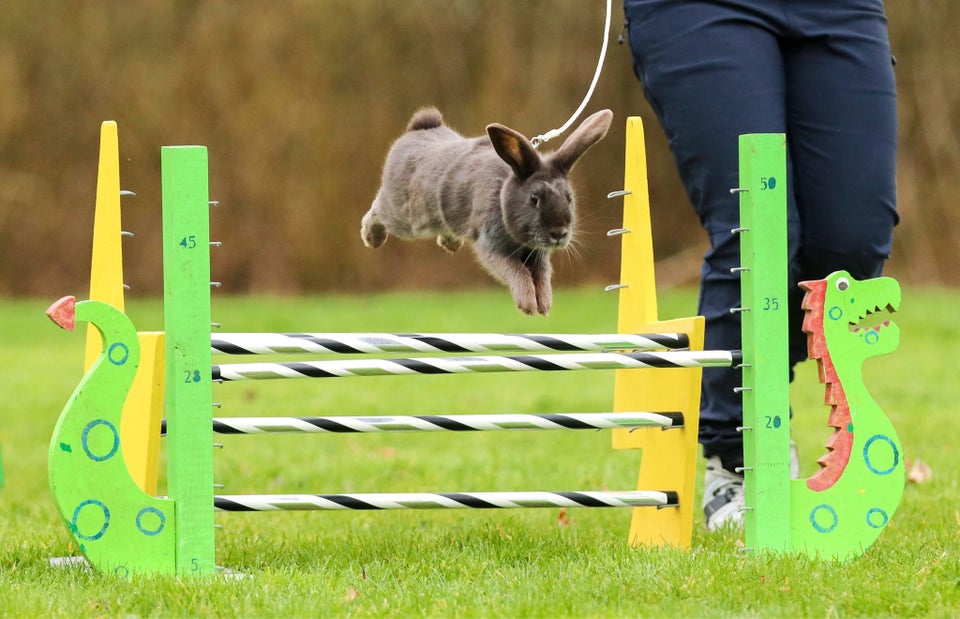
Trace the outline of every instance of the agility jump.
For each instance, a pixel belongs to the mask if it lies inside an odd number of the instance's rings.
[[[50,446],[50,480],[58,508],[88,560],[99,569],[119,573],[209,574],[215,571],[214,514],[216,510],[464,508],[469,507],[634,507],[630,543],[689,547],[692,527],[700,368],[710,366],[743,367],[747,549],[800,550],[845,558],[863,551],[889,521],[904,486],[899,443],[891,427],[874,434],[859,421],[856,436],[873,477],[857,477],[861,498],[854,500],[842,483],[806,493],[824,501],[813,505],[788,474],[789,413],[786,346],[785,143],[782,135],[744,136],[741,141],[741,222],[743,301],[743,351],[702,351],[702,318],[659,321],[657,315],[642,130],[638,119],[629,119],[625,189],[611,195],[624,198],[621,263],[618,335],[525,335],[513,344],[526,354],[281,363],[212,365],[212,351],[251,354],[306,352],[305,347],[348,348],[351,354],[377,354],[376,334],[288,336],[283,334],[232,334],[211,336],[207,155],[205,147],[163,147],[162,154],[165,308],[164,387],[169,497],[154,497],[148,479],[133,480],[130,461],[145,460],[160,434],[158,417],[144,425],[158,430],[129,449],[120,429],[123,406],[156,411],[156,393],[138,400],[126,397],[135,379],[156,385],[158,371],[137,379],[142,357],[135,328],[115,304],[66,298],[51,307],[50,316],[67,329],[86,321],[100,331],[99,355],[64,408]],[[213,478],[213,432],[331,431],[335,423],[354,431],[401,431],[614,428],[615,449],[645,449],[638,490],[530,492],[215,496]],[[213,419],[211,382],[271,378],[456,373],[468,371],[544,371],[617,369],[613,413],[527,415],[515,429],[508,415],[396,417],[384,423],[359,417],[299,418],[261,418]],[[504,335],[428,334],[404,345],[418,351],[455,346],[469,352],[498,347]],[[671,350],[670,340],[686,341],[687,350]]]

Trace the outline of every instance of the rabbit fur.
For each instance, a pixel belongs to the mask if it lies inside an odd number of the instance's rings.
[[[614,116],[610,110],[598,111],[583,121],[555,152],[541,156],[523,134],[500,124],[489,124],[486,137],[465,138],[445,125],[439,110],[427,107],[413,114],[405,133],[394,142],[386,157],[380,189],[361,223],[361,236],[366,247],[379,248],[390,234],[405,239],[436,238],[437,244],[452,254],[469,240],[479,262],[493,277],[508,286],[519,310],[527,314],[548,314],[552,304],[550,253],[566,247],[573,237],[575,222],[575,199],[566,177],[575,163],[594,144],[604,137]]]

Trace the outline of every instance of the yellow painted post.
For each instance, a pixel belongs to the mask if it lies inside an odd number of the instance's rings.
[[[680,507],[654,510],[634,508],[629,538],[630,543],[636,545],[669,545],[687,549],[691,547],[694,506],[695,475],[697,466],[701,368],[636,370],[618,370],[615,379],[614,411],[646,411],[681,412],[684,417],[684,428],[667,430],[656,429],[618,430],[613,431],[613,448],[618,449],[642,449],[638,488],[648,490],[669,490],[678,492]],[[622,235],[621,271],[618,328],[621,333],[677,332],[688,334],[691,350],[703,350],[703,317],[697,317],[660,321],[658,317],[652,236],[643,127],[640,117],[627,119],[624,186],[624,229],[630,231]]]
[[[164,332],[137,332],[141,353],[140,365],[128,395],[121,417],[121,443],[126,464],[134,481],[147,494],[156,495],[159,466],[160,434],[164,399],[165,361]]]
[[[162,333],[138,333],[144,358],[123,408],[121,428],[121,444],[126,463],[135,482],[147,494],[157,494],[157,467],[162,409],[164,366]],[[95,209],[89,299],[106,303],[124,312],[124,295],[121,232],[121,193],[119,175],[119,154],[118,129],[115,121],[104,121],[101,126],[97,187]],[[88,370],[101,353],[101,341],[98,329],[88,326],[84,369]]]
[[[89,298],[109,304],[122,312],[125,310],[124,303],[121,232],[118,130],[115,121],[106,121],[101,124],[99,159],[91,263],[90,290]],[[87,330],[85,369],[89,368],[101,352],[100,334],[91,324]]]

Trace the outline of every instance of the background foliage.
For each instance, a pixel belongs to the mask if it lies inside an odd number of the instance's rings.
[[[216,232],[226,244],[217,255],[218,277],[231,292],[363,291],[417,287],[476,287],[489,281],[466,252],[449,258],[430,243],[391,243],[375,253],[361,246],[358,223],[377,189],[382,157],[415,108],[437,104],[451,125],[467,135],[480,134],[487,123],[498,120],[532,136],[562,124],[579,102],[593,73],[603,24],[603,2],[544,0],[407,0],[400,2],[349,0],[258,2],[132,0],[128,2],[7,2],[0,26],[0,295],[62,294],[87,281],[100,121],[114,119],[120,126],[122,186],[139,194],[125,200],[124,226],[137,236],[126,244],[127,280],[138,293],[159,291],[159,146],[200,142],[210,148],[212,197],[223,202]],[[960,22],[960,4],[952,0],[899,0],[888,4],[900,91],[901,126],[900,201],[903,219],[889,273],[915,283],[960,284],[952,258],[960,236],[960,215],[953,206],[960,193],[957,120],[960,116],[960,48],[954,33]],[[695,279],[704,240],[677,179],[666,144],[633,76],[627,46],[612,45],[591,109],[613,108],[620,128],[629,114],[646,120],[657,248],[663,283]],[[619,220],[619,204],[603,198],[622,183],[623,131],[616,129],[575,170],[582,220],[578,249],[557,261],[559,285],[616,279],[619,245],[602,234]],[[624,20],[617,6],[611,30],[618,33]]]

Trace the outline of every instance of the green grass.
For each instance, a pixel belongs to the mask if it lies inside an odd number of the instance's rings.
[[[0,493],[0,617],[238,616],[705,617],[959,616],[960,607],[960,491],[953,457],[958,441],[960,388],[949,357],[960,345],[956,314],[960,291],[906,290],[898,322],[904,331],[900,352],[867,363],[867,382],[898,428],[907,458],[922,458],[934,471],[929,483],[907,487],[900,509],[880,539],[862,558],[845,564],[797,556],[742,556],[736,534],[706,534],[697,520],[693,552],[628,547],[629,510],[572,510],[564,527],[558,510],[238,514],[219,515],[218,563],[249,576],[238,579],[115,578],[78,569],[51,569],[46,559],[76,553],[49,497],[46,479],[46,447],[57,415],[79,378],[84,338],[58,330],[42,315],[48,300],[0,300],[0,433],[7,484]],[[217,456],[217,479],[227,493],[440,490],[629,489],[635,486],[640,454],[611,450],[609,432],[227,437]],[[223,415],[287,415],[593,411],[610,407],[613,375],[608,371],[325,381],[276,381],[216,386]],[[615,297],[592,290],[561,290],[549,319],[519,316],[503,290],[456,294],[410,293],[363,297],[269,298],[214,298],[214,318],[230,331],[409,331],[601,332],[615,329]],[[794,431],[809,474],[828,434],[815,365],[805,364],[793,389]],[[163,328],[159,302],[135,302],[127,308],[140,330]],[[692,314],[695,296],[686,290],[662,294],[662,317]]]

